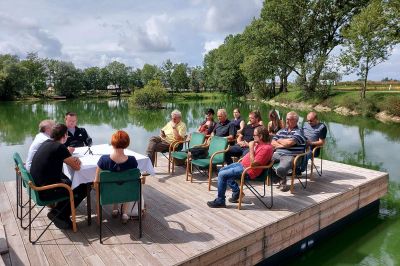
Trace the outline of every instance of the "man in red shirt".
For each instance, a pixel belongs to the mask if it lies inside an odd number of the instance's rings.
[[[230,202],[236,203],[239,199],[240,189],[235,179],[240,177],[245,168],[252,166],[258,166],[267,165],[271,159],[273,154],[273,148],[270,144],[268,130],[263,125],[254,129],[254,141],[249,142],[249,151],[243,158],[241,162],[231,164],[221,169],[218,174],[218,195],[215,200],[207,202],[207,205],[212,208],[221,208],[226,207],[225,200],[225,194],[228,184],[232,191],[232,198],[229,199]],[[247,178],[254,179],[259,175],[260,175],[263,169],[250,169],[247,173]]]

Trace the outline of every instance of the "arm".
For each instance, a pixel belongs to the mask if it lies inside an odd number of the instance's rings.
[[[249,166],[253,167],[256,166],[260,166],[261,164],[259,162],[255,161],[255,153],[254,149],[255,143],[256,142],[252,141],[250,142],[249,143],[249,154],[251,165]]]
[[[69,157],[65,159],[64,158],[64,163],[65,163],[69,166],[74,170],[76,171],[80,170],[81,162],[78,157],[69,156],[71,157]]]
[[[286,139],[277,139],[272,141],[271,144],[275,149],[278,148],[288,148],[296,144],[295,140],[293,138],[290,138]]]

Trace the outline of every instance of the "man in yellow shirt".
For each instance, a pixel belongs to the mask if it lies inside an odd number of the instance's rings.
[[[179,141],[183,140],[186,134],[186,127],[185,123],[181,121],[181,112],[177,110],[173,110],[171,114],[171,120],[162,128],[160,132],[160,136],[154,136],[150,138],[147,149],[147,154],[154,166],[155,153],[158,152],[168,151],[170,144],[175,141]]]

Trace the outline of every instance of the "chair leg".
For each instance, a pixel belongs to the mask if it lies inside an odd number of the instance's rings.
[[[70,198],[70,202],[71,214],[73,229],[73,232],[77,233],[76,217],[76,212],[74,203],[74,199],[72,198]]]
[[[208,184],[208,191],[212,190],[211,189],[211,183],[212,169],[213,165],[211,163],[209,166]]]
[[[100,239],[100,243],[103,244],[102,237],[102,206],[100,203],[99,208],[99,216],[100,222],[99,231]]]
[[[142,185],[139,179],[139,204],[138,208],[139,222],[139,238],[143,237],[142,236]]]
[[[154,154],[154,166],[157,167],[157,153],[159,152],[155,151]]]

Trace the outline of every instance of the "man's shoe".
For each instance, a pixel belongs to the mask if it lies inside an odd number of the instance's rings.
[[[60,229],[71,229],[72,227],[72,222],[69,218],[65,219],[60,218],[62,217],[57,216],[56,211],[51,210],[53,211],[48,212],[47,217],[51,220],[52,220],[55,226]]]
[[[226,206],[225,202],[218,202],[218,199],[213,200],[215,201],[208,201],[207,204],[210,208],[226,208]]]
[[[232,197],[228,199],[229,202],[234,203],[238,203],[239,199],[239,197],[240,191],[238,192],[234,192],[232,193]],[[241,197],[242,199],[245,195],[246,194],[242,193]]]
[[[287,184],[282,184],[280,189],[282,192],[286,192],[290,190],[290,186],[286,185]]]

